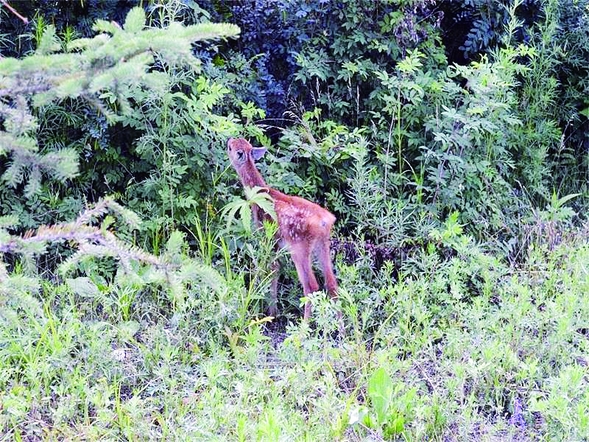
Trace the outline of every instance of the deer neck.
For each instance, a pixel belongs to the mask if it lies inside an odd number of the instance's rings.
[[[241,182],[244,187],[266,187],[266,184],[263,178],[255,166],[252,162],[246,162],[243,167],[238,170],[238,174],[240,178]]]

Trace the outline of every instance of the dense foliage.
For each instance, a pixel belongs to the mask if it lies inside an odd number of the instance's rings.
[[[0,2],[0,433],[13,438],[178,438],[355,440],[365,438],[432,440],[494,438],[560,438],[579,440],[589,437],[587,373],[587,239],[589,116],[589,0],[434,1],[424,0],[69,1]],[[338,218],[333,246],[341,293],[335,306],[318,293],[314,298],[316,316],[310,324],[298,322],[300,290],[290,265],[281,276],[281,318],[263,317],[272,271],[274,225],[252,230],[248,207],[225,155],[226,139],[237,135],[270,148],[260,168],[270,186],[326,205]],[[346,335],[335,332],[335,307],[342,310]]]

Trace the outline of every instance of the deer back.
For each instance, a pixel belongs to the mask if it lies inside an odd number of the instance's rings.
[[[274,207],[278,221],[280,234],[286,242],[292,242],[296,243],[301,241],[314,242],[319,239],[325,239],[329,238],[331,229],[336,220],[335,216],[325,209],[314,203],[299,197],[286,195],[270,187],[268,191],[274,202]]]

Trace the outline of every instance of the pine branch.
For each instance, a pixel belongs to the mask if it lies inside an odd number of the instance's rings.
[[[30,80],[27,84],[14,84],[8,88],[0,89],[0,97],[8,96],[21,95],[30,95],[48,91],[52,86],[49,82],[45,83],[38,83],[34,81]]]
[[[5,130],[0,131],[0,155],[8,153],[13,161],[2,178],[14,187],[28,179],[25,189],[26,196],[32,196],[40,187],[41,177],[45,175],[63,181],[74,177],[77,173],[78,156],[74,150],[63,150],[57,153],[39,154],[35,137],[37,130],[34,110],[47,104],[68,98],[87,100],[108,116],[110,108],[116,108],[123,114],[129,111],[130,105],[127,97],[131,89],[139,86],[149,90],[160,86],[150,78],[150,72],[156,62],[171,66],[183,66],[197,70],[200,62],[192,53],[192,44],[198,41],[236,36],[239,32],[238,26],[227,24],[204,24],[187,26],[174,22],[164,29],[147,28],[145,13],[142,8],[136,7],[129,12],[122,27],[115,23],[101,20],[96,22],[94,29],[101,33],[93,38],[84,38],[71,41],[68,45],[67,52],[60,52],[62,44],[52,25],[47,26],[36,51],[23,59],[6,58],[0,59],[0,116]],[[102,98],[106,92],[119,101],[116,106]],[[0,0],[0,4],[7,6],[6,0]]]
[[[161,269],[167,270],[173,266],[160,260],[159,258],[121,240],[103,225],[98,226],[92,224],[109,212],[113,212],[119,215],[131,226],[137,226],[139,222],[138,217],[132,212],[110,199],[98,201],[93,207],[86,210],[73,222],[39,227],[36,232],[29,231],[21,237],[14,237],[1,230],[4,234],[0,236],[0,253],[44,253],[47,244],[67,242],[77,249],[76,253],[65,262],[64,267],[71,267],[83,258],[88,256],[97,257],[109,256],[118,259],[126,270],[130,271],[132,261],[149,264]],[[0,273],[4,269],[0,260]]]

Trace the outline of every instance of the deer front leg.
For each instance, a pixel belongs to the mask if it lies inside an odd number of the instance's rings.
[[[271,270],[273,275],[270,289],[271,291],[271,299],[267,311],[268,316],[276,317],[278,314],[278,309],[277,305],[278,299],[278,284],[280,264],[277,258],[271,264]]]

